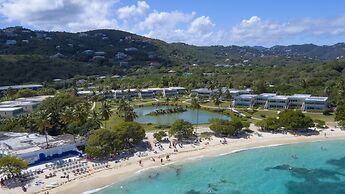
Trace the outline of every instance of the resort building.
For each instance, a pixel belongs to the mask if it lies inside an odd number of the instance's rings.
[[[302,110],[305,111],[320,111],[327,110],[328,108],[328,97],[309,97],[305,99],[304,104],[302,107]]]
[[[163,94],[163,88],[147,88],[147,90],[149,90],[153,92],[155,96],[156,97],[164,95]]]
[[[86,91],[78,91],[77,94],[79,96],[85,96],[83,97],[88,96],[92,96],[93,95],[93,91],[88,90]]]
[[[255,100],[257,96],[258,95],[248,94],[245,94],[235,97],[235,99],[233,103],[234,106],[244,106],[249,107],[253,106],[254,102],[255,104]]]
[[[216,90],[211,90],[207,88],[200,88],[198,89],[194,89],[191,91],[192,95],[200,97],[209,98],[211,98],[214,94],[215,96]]]
[[[272,96],[268,98],[266,104],[265,103],[265,108],[271,109],[272,108],[276,108],[283,109],[287,108],[288,104],[288,97],[286,96]]]
[[[261,93],[263,94],[258,95],[255,100],[254,105],[255,106],[265,106],[267,102],[268,98],[275,96],[277,95],[274,93]]]
[[[37,90],[44,87],[42,86],[44,85],[14,85],[12,86],[0,86],[0,92],[2,92],[11,88],[12,89],[17,90],[24,89],[28,89]]]
[[[23,113],[23,108],[19,107],[0,107],[0,119],[5,118],[12,118],[17,116]]]
[[[187,89],[183,87],[169,87],[170,89],[177,90],[177,92],[179,95],[183,95],[187,94]]]
[[[48,160],[57,159],[64,156],[71,155],[76,155],[81,154],[77,147],[85,145],[85,142],[79,139],[74,140],[73,135],[64,135],[53,137],[48,135],[46,140],[45,135],[22,133],[5,132],[7,133],[0,133],[0,156],[11,155],[16,156],[23,159],[27,161],[29,165],[38,164],[44,162]],[[46,144],[48,140],[48,145]]]
[[[177,89],[169,88],[163,88],[163,96],[166,97],[174,97],[178,95],[178,90]]]
[[[249,107],[258,106],[262,106],[266,109],[295,109],[297,108],[303,111],[322,111],[328,109],[328,97],[313,97],[307,94],[297,94],[290,96],[285,96],[277,95],[273,93],[264,93],[259,95],[251,95],[245,94],[235,97],[233,104],[235,106],[244,106]]]
[[[252,92],[252,90],[250,89],[239,90],[233,89],[229,89],[229,91],[232,97],[235,98],[237,96],[244,94],[251,94]],[[223,95],[226,91],[222,90]]]
[[[139,93],[139,97],[142,99],[150,98],[154,98],[155,97],[155,93],[151,90],[147,89],[141,89]]]
[[[305,101],[305,99],[311,97],[311,95],[307,94],[295,94],[293,95],[288,97],[288,107],[286,108],[301,108],[303,105]]]
[[[41,103],[46,99],[54,96],[33,96],[35,97],[23,98],[19,98],[14,101],[8,101],[0,102],[0,117],[3,118],[12,118],[17,116],[25,112],[33,112],[38,106]]]
[[[24,112],[32,112],[38,107],[39,103],[40,102],[26,101],[5,101],[0,103],[0,108],[9,108],[20,107],[22,108]]]

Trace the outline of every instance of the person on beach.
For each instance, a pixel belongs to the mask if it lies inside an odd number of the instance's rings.
[[[163,164],[163,158],[161,158],[161,164]]]
[[[142,160],[139,160],[139,165],[142,166]]]

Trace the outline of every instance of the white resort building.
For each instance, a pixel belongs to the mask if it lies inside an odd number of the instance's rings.
[[[36,164],[70,155],[77,155],[81,153],[76,146],[80,146],[84,145],[84,142],[78,139],[75,142],[72,135],[62,135],[54,137],[50,136],[47,136],[48,142],[48,147],[47,142],[45,135],[22,133],[4,132],[6,133],[0,133],[0,157],[6,155],[13,155],[23,159],[27,161],[29,165]]]
[[[38,105],[46,99],[54,96],[34,96],[36,97],[23,98],[19,98],[14,101],[8,101],[0,102],[0,118],[12,118],[17,116],[25,112],[33,112],[38,106]]]
[[[304,111],[322,111],[328,109],[328,97],[313,97],[307,94],[295,94],[291,96],[287,96],[277,95],[273,93],[265,93],[258,95],[250,95],[246,94],[235,97],[233,104],[235,106],[242,106],[249,107],[258,106],[262,106],[266,109],[290,109],[288,108],[294,109],[298,108]]]

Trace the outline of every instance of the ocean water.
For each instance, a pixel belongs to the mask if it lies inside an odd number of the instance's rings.
[[[97,192],[97,194],[345,194],[345,141],[327,141],[321,142],[296,144],[272,147],[254,149],[221,156],[199,159],[178,164],[167,165],[161,168],[151,169],[140,173],[125,181],[117,183]]]
[[[228,116],[221,114],[204,110],[199,110],[189,109],[188,108],[186,112],[177,113],[162,115],[155,116],[145,115],[147,114],[154,111],[158,109],[166,109],[170,107],[166,106],[152,107],[145,107],[135,108],[134,111],[138,114],[138,118],[134,121],[145,124],[149,123],[158,124],[171,124],[175,122],[175,121],[179,119],[183,119],[193,124],[204,124],[208,123],[210,119],[214,119],[216,118],[229,120],[230,119]]]

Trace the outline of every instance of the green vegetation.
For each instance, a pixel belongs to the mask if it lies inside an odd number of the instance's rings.
[[[123,99],[121,99],[118,104],[117,111],[118,116],[124,119],[124,121],[133,121],[138,117],[136,113],[134,111],[133,107],[127,102]]]
[[[338,121],[339,126],[343,128],[345,128],[345,103],[341,103],[339,104],[338,104],[335,114],[335,120]]]
[[[190,123],[181,119],[180,120],[176,120],[172,125],[169,131],[169,135],[171,136],[175,136],[176,138],[180,140],[182,139],[186,139],[190,138],[194,136],[193,129],[193,125]]]
[[[56,97],[47,99],[39,106],[37,110],[29,114],[23,114],[15,118],[5,119],[1,120],[0,127],[0,131],[29,132],[36,132],[47,135],[58,135],[66,133],[74,135],[87,135],[93,130],[100,128],[100,122],[99,113],[95,112],[91,110],[91,104],[87,99],[64,93],[59,93]]]
[[[222,119],[214,119],[209,123],[211,123],[210,128],[213,131],[217,134],[225,135],[228,136],[232,136],[237,134],[241,131],[244,126],[242,122],[239,119],[235,118],[230,121]]]
[[[164,131],[159,131],[155,133],[154,132],[153,136],[159,143],[163,138],[167,136],[167,133]]]
[[[269,131],[273,131],[278,129],[283,128],[287,130],[294,130],[296,131],[308,129],[310,127],[314,127],[314,123],[312,119],[310,117],[306,116],[300,111],[289,110],[285,110],[278,114],[278,118],[268,117],[257,123],[258,126],[263,130]]]
[[[133,147],[133,145],[138,143],[144,139],[145,135],[145,131],[140,124],[133,122],[124,122],[119,124],[111,129],[97,129],[89,136],[87,144],[85,151],[89,157],[94,158],[106,158],[110,156],[114,156],[121,151]]]
[[[185,112],[188,110],[180,106],[178,106],[176,107],[165,109],[158,109],[154,111],[147,114],[147,115],[154,116],[169,114],[178,113]]]
[[[26,169],[28,166],[26,162],[25,161],[14,156],[4,156],[0,158],[0,172],[2,175],[9,176],[16,176],[20,174],[21,170]]]

